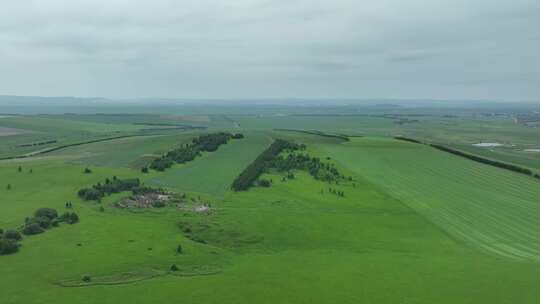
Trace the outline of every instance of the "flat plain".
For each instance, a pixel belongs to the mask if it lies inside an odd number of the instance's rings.
[[[299,115],[298,110],[235,110],[218,108],[202,113],[115,115],[54,115],[50,117],[27,116],[0,120],[0,127],[26,129],[41,135],[13,134],[1,138],[0,150],[6,157],[39,150],[42,146],[16,147],[22,142],[59,139],[46,148],[93,139],[127,135],[132,136],[71,146],[31,157],[0,161],[0,229],[21,229],[36,209],[44,207],[78,213],[81,223],[54,227],[41,234],[24,237],[17,253],[0,256],[1,303],[340,303],[538,303],[540,268],[540,180],[472,161],[422,145],[393,139],[401,134],[432,142],[462,145],[480,139],[470,131],[481,122],[463,114],[463,123],[441,115],[441,110],[423,110],[419,123],[384,117],[378,112],[363,116],[340,115],[327,116]],[[234,179],[277,138],[307,145],[303,152],[335,167],[345,177],[337,183],[317,180],[304,169],[291,172],[266,171],[259,179],[272,181],[270,187],[255,186],[237,193],[229,188]],[[158,208],[120,209],[115,203],[131,195],[128,191],[105,196],[101,201],[83,200],[77,194],[78,190],[115,177],[119,179],[139,178],[144,185],[158,187],[184,197],[181,203]],[[233,140],[184,164],[176,164],[164,171],[141,172],[156,158],[192,142],[194,137],[219,131],[242,133],[245,138]],[[514,137],[505,132],[497,138],[497,127],[508,122],[503,118],[486,123],[486,139],[533,146],[535,130],[513,125]],[[510,154],[516,162],[534,170],[539,167],[535,159],[521,160],[517,151]],[[175,120],[207,129],[164,129]],[[197,212],[200,207],[208,207],[209,212]],[[446,127],[450,120],[460,127]],[[493,152],[498,160],[506,159]]]

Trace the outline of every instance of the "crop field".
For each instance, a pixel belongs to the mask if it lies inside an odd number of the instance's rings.
[[[344,116],[336,109],[328,110],[332,115],[313,116],[314,111],[294,108],[284,117],[281,109],[264,108],[251,110],[241,108],[191,109],[185,113],[149,114],[107,114],[16,116],[0,119],[0,127],[29,131],[0,137],[0,154],[9,156],[67,143],[118,136],[130,136],[72,146],[26,158],[0,160],[0,229],[24,231],[38,216],[33,213],[40,208],[53,208],[60,214],[75,212],[80,220],[72,224],[61,222],[36,235],[24,235],[16,252],[0,256],[0,303],[226,303],[523,303],[538,303],[540,266],[540,179],[482,164],[423,145],[392,139],[401,134],[432,142],[445,143],[482,156],[490,155],[465,146],[481,137],[471,131],[480,119],[444,117],[444,110],[422,111],[413,123],[401,117],[370,113],[377,116]],[[287,142],[290,146],[266,162],[260,176],[244,191],[232,191],[231,184],[277,141]],[[521,145],[531,145],[533,129],[517,127],[491,140],[506,138]],[[162,205],[147,204],[135,191],[148,191],[171,200]],[[101,193],[118,182],[139,178],[139,187]],[[537,169],[535,161],[512,153],[504,160]],[[324,170],[313,172],[311,167],[291,166],[293,157],[309,160],[309,164],[321,163]],[[160,129],[175,122],[208,127],[204,129]],[[495,134],[500,120],[485,119],[487,133]],[[152,163],[174,155],[171,165],[158,170]],[[16,148],[21,143],[59,139],[56,143]],[[227,140],[214,147],[215,134],[226,136]],[[103,195],[92,198],[84,195],[90,190]],[[159,129],[154,132],[140,131],[149,128]],[[457,126],[445,128],[450,121]],[[201,152],[188,159],[191,152]]]
[[[328,152],[346,166],[383,188],[412,208],[425,216],[456,238],[464,240],[484,250],[510,258],[536,260],[540,260],[540,206],[538,199],[540,192],[540,183],[535,179],[470,161],[423,146],[411,143],[402,143],[391,139],[368,138],[356,140],[349,144],[325,147]]]

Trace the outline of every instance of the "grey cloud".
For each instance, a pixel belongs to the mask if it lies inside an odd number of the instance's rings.
[[[153,0],[79,0],[34,0],[29,1],[3,1],[0,8],[0,94],[41,95],[64,95],[122,97],[154,96],[165,97],[308,97],[364,97],[443,98],[522,99],[539,100],[540,70],[540,48],[537,31],[540,26],[540,2],[531,0],[498,1],[478,0],[382,0],[378,1],[356,0],[317,1],[309,0]]]

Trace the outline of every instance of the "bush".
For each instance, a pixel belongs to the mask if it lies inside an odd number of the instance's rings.
[[[161,200],[157,200],[152,203],[152,206],[156,208],[162,208],[166,206],[166,203],[165,202]]]
[[[78,192],[78,196],[84,200],[100,200],[103,195],[103,193],[96,189],[84,188],[85,189],[80,189]]]
[[[91,277],[89,275],[85,275],[82,277],[82,281],[85,282],[91,282]]]
[[[40,217],[35,217],[31,218],[28,222],[28,224],[34,224],[34,223],[40,226],[41,228],[46,229],[50,227],[51,225],[51,219],[47,218],[49,217],[42,216],[38,216]]]
[[[85,174],[89,174],[93,172],[88,168],[85,168],[84,171]]]
[[[41,208],[37,210],[36,211],[34,214],[35,217],[46,217],[52,220],[53,219],[59,216],[56,210],[51,208]]]
[[[181,254],[183,253],[183,249],[181,245],[180,244],[178,245],[176,250],[177,254]]]
[[[14,240],[10,239],[7,239],[3,238],[5,239],[0,239],[0,255],[5,255],[17,252],[19,248],[19,244]]]
[[[3,234],[3,238],[12,240],[17,241],[21,240],[22,238],[22,236],[18,231],[14,230],[6,230]]]
[[[74,224],[78,222],[79,222],[79,218],[77,214],[73,212],[65,212],[67,213],[63,213],[60,217],[60,220],[69,224]]]
[[[178,271],[179,269],[174,263],[172,266],[171,264],[170,270],[174,272]]]
[[[270,181],[265,179],[262,179],[258,181],[258,185],[262,187],[269,187],[271,186],[271,182]]]
[[[25,226],[22,232],[26,235],[34,235],[42,233],[45,231],[38,223],[30,223]]]

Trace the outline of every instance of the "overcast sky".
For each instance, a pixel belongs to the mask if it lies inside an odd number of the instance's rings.
[[[5,0],[0,2],[0,94],[61,96],[146,97],[232,98],[312,97],[321,98],[351,97],[525,100],[540,100],[540,0],[532,0],[221,0]]]

